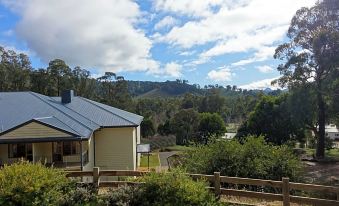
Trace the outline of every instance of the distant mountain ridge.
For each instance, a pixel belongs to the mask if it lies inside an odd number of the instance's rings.
[[[261,90],[249,90],[239,89],[235,86],[228,85],[224,87],[224,86],[216,84],[217,85],[207,85],[202,88],[196,84],[189,84],[187,80],[181,80],[160,82],[144,81],[135,81],[127,80],[128,88],[131,95],[138,98],[144,98],[167,97],[174,97],[181,96],[187,93],[198,95],[203,95],[207,93],[213,89],[218,89],[222,95],[226,96],[235,95],[240,93],[253,94],[259,93],[261,92],[265,94],[269,94],[279,92],[282,90],[273,90],[268,88]]]

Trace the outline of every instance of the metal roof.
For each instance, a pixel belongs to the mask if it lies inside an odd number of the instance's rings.
[[[0,92],[0,135],[26,122],[34,120],[76,135],[87,138],[91,136],[92,132],[103,127],[134,127],[140,125],[143,117],[129,112],[96,102],[82,97],[74,96],[71,103],[63,104],[60,97],[50,97],[32,92]]]

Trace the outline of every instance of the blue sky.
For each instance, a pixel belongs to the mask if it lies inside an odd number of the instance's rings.
[[[98,76],[106,71],[112,71],[124,76],[126,79],[158,81],[185,79],[192,83],[205,84],[236,85],[250,89],[271,87],[270,82],[274,79],[280,77],[275,68],[280,62],[273,59],[274,50],[278,45],[286,40],[285,34],[290,21],[297,9],[304,6],[312,6],[316,0],[139,0],[135,1],[125,0],[0,0],[0,45],[29,55],[35,68],[46,66],[51,59],[60,58],[73,67],[78,65],[91,71],[94,76]]]

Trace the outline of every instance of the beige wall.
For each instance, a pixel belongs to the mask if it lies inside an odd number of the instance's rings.
[[[93,138],[93,134],[88,141],[84,141],[83,144],[83,148],[86,148],[84,149],[85,151],[88,147],[88,154],[89,160],[88,164],[84,165],[84,166],[83,170],[86,171],[92,171],[94,166],[94,149]]]
[[[125,128],[105,128],[95,132],[95,159],[96,167],[100,167],[101,169],[124,170],[136,170],[136,153],[135,149],[136,145],[136,131],[134,127],[127,127]]]
[[[8,160],[8,145],[6,144],[0,144],[0,164],[3,164],[7,162]]]
[[[46,126],[35,122],[33,122],[18,128],[1,136],[0,135],[0,139],[17,138],[30,138],[34,137],[35,138],[54,137],[70,137],[72,136],[68,134],[52,128]]]
[[[43,163],[51,163],[52,161],[52,143],[50,142],[46,142],[42,143],[34,143],[32,144],[33,152],[33,162],[37,162],[40,161]]]

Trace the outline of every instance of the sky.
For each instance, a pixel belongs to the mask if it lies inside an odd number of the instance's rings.
[[[91,71],[93,77],[97,77],[108,71],[114,72],[130,80],[164,81],[168,80],[184,79],[193,84],[205,85],[209,84],[232,85],[247,89],[278,88],[269,84],[280,75],[276,68],[281,62],[272,57],[277,46],[287,40],[286,34],[292,17],[299,8],[313,6],[316,0],[133,0],[0,0],[0,45],[6,48],[29,54],[34,68],[46,67],[49,61],[58,58],[62,59],[69,65],[73,67],[78,66]]]

